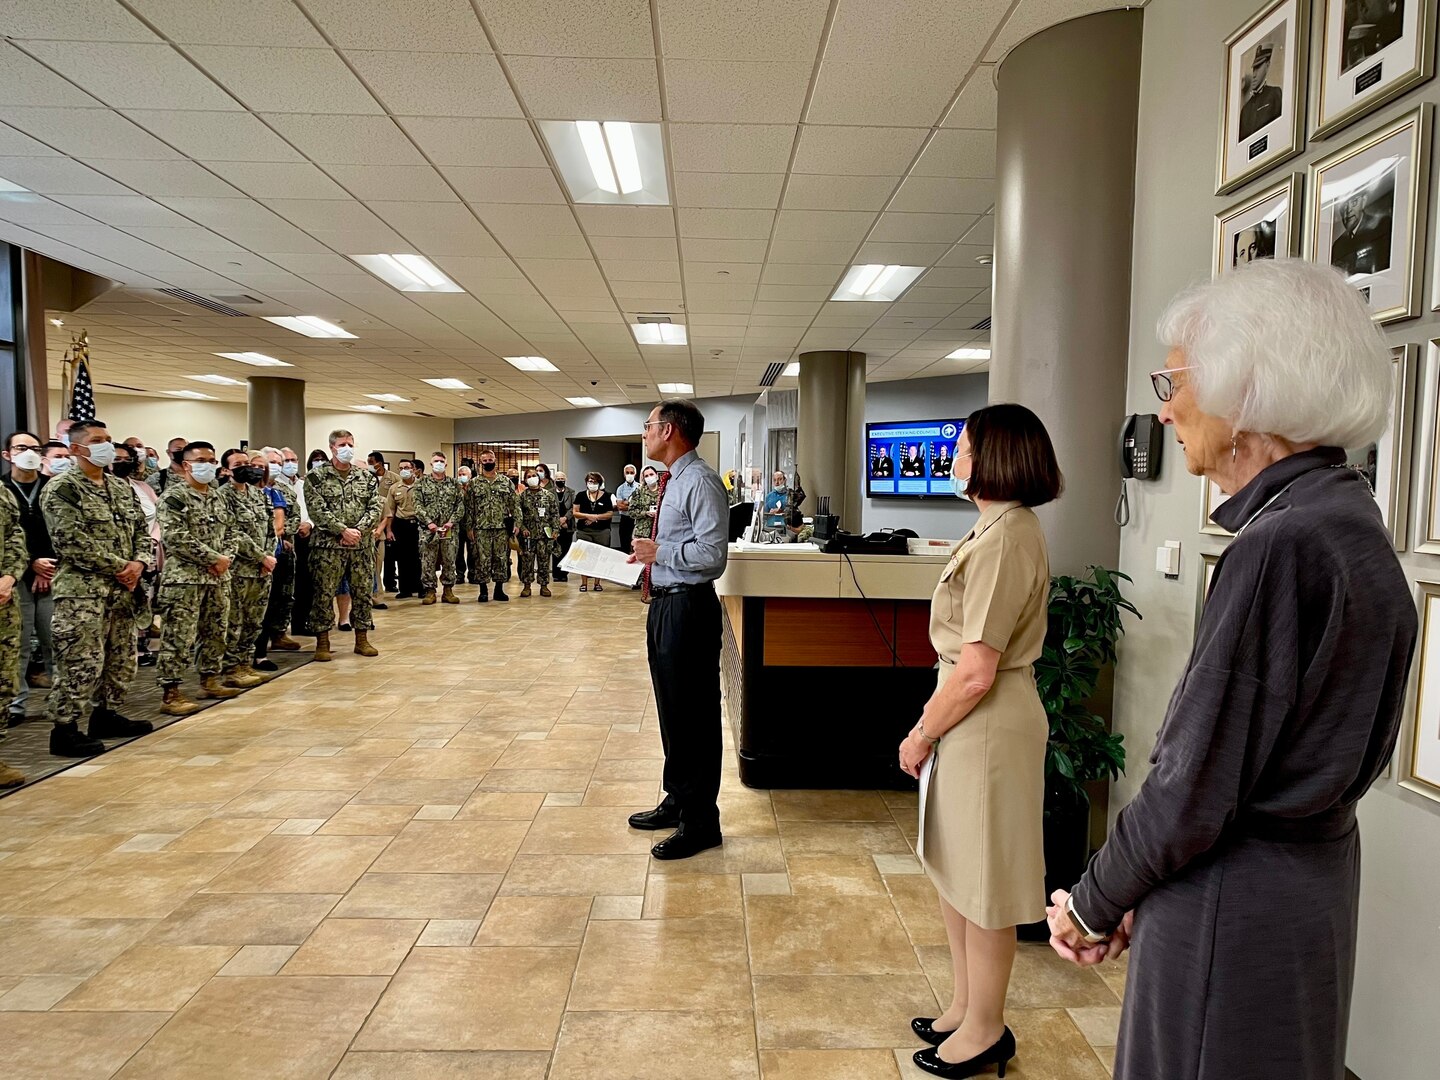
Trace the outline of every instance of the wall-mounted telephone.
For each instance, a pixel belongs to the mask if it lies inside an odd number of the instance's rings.
[[[1158,477],[1161,461],[1163,442],[1163,425],[1155,414],[1131,414],[1126,420],[1121,429],[1119,440],[1120,473],[1123,479],[1151,480]]]

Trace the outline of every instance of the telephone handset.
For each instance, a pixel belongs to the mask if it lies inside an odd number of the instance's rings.
[[[1155,414],[1132,414],[1127,419],[1121,429],[1119,440],[1120,473],[1123,479],[1151,480],[1158,477],[1163,447],[1163,425]]]

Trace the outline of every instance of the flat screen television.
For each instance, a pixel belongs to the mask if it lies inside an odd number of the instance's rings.
[[[964,426],[963,419],[942,419],[938,420],[874,423],[866,424],[866,497],[899,498],[953,497],[951,473],[958,438]]]

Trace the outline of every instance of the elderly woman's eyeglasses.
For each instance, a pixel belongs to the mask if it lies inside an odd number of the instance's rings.
[[[1165,369],[1151,373],[1150,378],[1155,392],[1159,400],[1167,403],[1171,401],[1176,388],[1172,377],[1175,372],[1194,370],[1196,365]]]

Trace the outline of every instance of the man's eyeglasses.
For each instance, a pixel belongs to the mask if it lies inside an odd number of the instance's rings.
[[[1171,402],[1176,388],[1172,377],[1174,373],[1182,371],[1193,370],[1198,366],[1195,365],[1160,370],[1150,374],[1152,385],[1159,400],[1163,403]]]
[[[672,422],[661,420],[650,420],[642,423],[642,430],[647,430],[650,426],[654,426],[662,424],[667,424]]]

